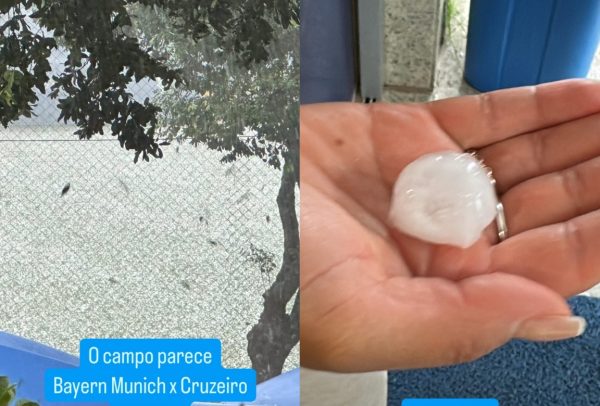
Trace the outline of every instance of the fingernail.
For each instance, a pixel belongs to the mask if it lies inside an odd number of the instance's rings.
[[[547,341],[562,340],[576,337],[582,335],[586,328],[586,322],[584,318],[575,316],[549,316],[545,317],[535,318],[523,321],[518,327],[514,337],[534,341]]]

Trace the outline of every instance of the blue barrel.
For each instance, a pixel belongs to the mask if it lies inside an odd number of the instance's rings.
[[[301,49],[300,82],[300,100],[302,104],[322,102],[347,101],[352,100],[355,88],[355,66],[352,1],[348,0],[301,0],[300,45]]]
[[[487,91],[502,88],[536,84],[570,78],[587,77],[600,37],[600,0],[472,0],[471,3],[464,77],[470,85],[481,91]]]

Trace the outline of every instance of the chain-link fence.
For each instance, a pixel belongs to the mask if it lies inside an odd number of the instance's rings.
[[[279,269],[283,248],[283,236],[276,200],[281,174],[258,159],[245,159],[227,164],[220,163],[221,153],[185,143],[164,147],[164,158],[133,164],[133,152],[123,150],[113,136],[97,136],[82,142],[73,133],[76,127],[56,123],[59,113],[53,101],[41,94],[34,118],[21,120],[0,132],[0,295],[3,299],[3,316],[0,329],[39,341],[72,353],[78,353],[79,339],[87,337],[217,337],[223,341],[223,363],[229,367],[249,367],[246,334],[257,321],[262,309],[262,293],[271,285]],[[142,82],[131,89],[136,98],[152,97],[159,90],[149,82]],[[289,366],[297,364],[298,355],[296,350],[288,361]],[[53,65],[59,64],[65,55],[53,55]]]

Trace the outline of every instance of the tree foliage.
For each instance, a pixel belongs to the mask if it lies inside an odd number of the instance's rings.
[[[169,139],[188,140],[206,145],[210,148],[225,152],[224,161],[231,161],[243,156],[257,156],[275,168],[280,168],[282,160],[298,141],[297,135],[299,79],[298,25],[276,31],[277,40],[267,47],[269,57],[266,61],[247,67],[236,63],[236,57],[220,46],[217,40],[210,38],[200,41],[191,41],[170,27],[170,19],[166,13],[158,13],[140,7],[135,13],[142,40],[158,58],[166,58],[167,65],[173,69],[180,69],[185,85],[160,93],[156,101],[163,108],[160,121],[161,135]]]
[[[37,100],[36,89],[44,93],[49,86],[51,98],[57,98],[62,120],[72,120],[79,128],[76,133],[81,138],[90,138],[93,134],[102,133],[106,125],[110,125],[112,134],[117,136],[122,146],[147,160],[149,156],[162,157],[162,152],[156,136],[158,106],[148,100],[139,103],[126,89],[131,81],[147,78],[159,81],[165,89],[182,84],[182,70],[167,67],[162,60],[151,57],[151,51],[140,46],[138,39],[131,34],[132,20],[128,6],[140,4],[165,11],[173,22],[172,28],[193,42],[205,38],[212,38],[243,67],[267,59],[267,46],[274,38],[275,26],[286,27],[298,21],[298,5],[296,0],[108,0],[95,2],[84,0],[1,0],[0,12],[5,18],[0,28],[0,122],[5,126],[22,116],[29,117]],[[68,55],[61,73],[50,78],[51,69],[48,59],[59,43],[66,48]]]

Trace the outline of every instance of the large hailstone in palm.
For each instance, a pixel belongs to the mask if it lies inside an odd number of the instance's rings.
[[[389,217],[392,225],[404,233],[425,241],[437,244],[446,244],[466,248],[475,243],[481,236],[482,232],[496,217],[498,200],[493,182],[488,169],[475,157],[469,153],[439,152],[425,155],[407,165],[400,174],[394,186]]]

